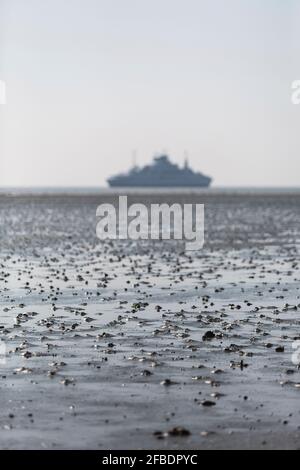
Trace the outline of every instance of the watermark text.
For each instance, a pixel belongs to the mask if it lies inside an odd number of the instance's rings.
[[[200,250],[204,244],[204,204],[182,204],[176,203],[169,205],[165,203],[159,204],[151,204],[147,206],[141,203],[128,206],[127,196],[119,196],[118,208],[111,204],[101,204],[97,209],[96,215],[99,219],[96,230],[97,236],[100,240],[112,239],[151,240],[184,240],[186,251]]]

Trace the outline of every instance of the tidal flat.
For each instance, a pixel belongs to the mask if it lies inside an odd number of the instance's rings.
[[[300,192],[206,192],[202,193],[150,194],[129,194],[129,202],[205,203],[205,245],[201,251],[185,252],[182,241],[120,240],[100,242],[96,237],[96,207],[103,202],[116,202],[117,194],[0,194],[0,387],[1,397],[0,420],[0,448],[5,449],[201,449],[300,449],[300,374],[298,360],[300,354]]]

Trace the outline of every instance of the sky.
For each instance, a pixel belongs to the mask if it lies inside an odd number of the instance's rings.
[[[167,152],[173,161],[181,165],[186,151],[192,168],[213,177],[215,186],[300,186],[300,140],[299,136],[300,106],[291,104],[291,83],[300,78],[300,0],[0,0],[0,79],[6,82],[7,103],[0,106],[0,186],[105,186],[107,177],[130,168],[134,150],[139,165],[147,164],[158,152]]]

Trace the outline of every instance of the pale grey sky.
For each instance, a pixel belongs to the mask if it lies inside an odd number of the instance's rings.
[[[155,152],[166,150],[176,162],[182,163],[185,149],[189,151],[191,166],[212,176],[216,186],[300,186],[300,106],[291,105],[291,81],[300,78],[300,0],[22,0],[0,0],[0,78],[7,83],[7,104],[0,107],[0,185],[19,186],[103,186],[107,177],[131,166],[133,148],[138,150],[138,164],[149,162]]]

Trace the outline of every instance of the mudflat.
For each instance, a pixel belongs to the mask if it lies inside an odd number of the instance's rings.
[[[201,251],[185,252],[181,241],[99,241],[95,235],[97,205],[104,202],[116,202],[117,194],[0,195],[0,374],[1,378],[0,445],[2,449],[175,449],[267,448],[299,449],[300,427],[300,374],[297,360],[300,337],[299,249],[300,245],[300,192],[241,193],[237,192],[213,193],[208,191],[201,194],[130,194],[130,202],[205,203],[205,246]]]

